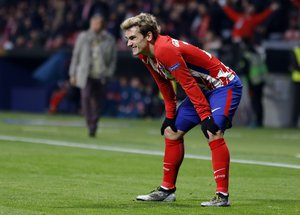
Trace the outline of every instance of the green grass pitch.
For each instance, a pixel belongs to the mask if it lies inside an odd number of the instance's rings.
[[[162,177],[162,154],[164,147],[163,139],[160,135],[160,120],[136,120],[103,118],[96,139],[89,138],[82,117],[74,116],[51,116],[47,115],[0,112],[0,214],[7,215],[65,215],[120,214],[124,215],[159,214],[182,214],[186,215],[195,214],[238,214],[270,214],[287,215],[300,214],[300,131],[295,129],[277,129],[273,128],[255,129],[237,127],[227,131],[225,135],[231,153],[230,198],[232,206],[228,208],[203,208],[199,206],[200,202],[210,199],[213,195],[215,188],[210,161],[205,158],[210,158],[210,150],[199,128],[195,128],[186,137],[185,141],[186,157],[182,165],[177,182],[176,202],[169,203],[157,202],[159,203],[139,202],[134,200],[136,195],[145,194],[160,185]]]

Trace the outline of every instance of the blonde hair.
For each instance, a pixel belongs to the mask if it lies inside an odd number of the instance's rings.
[[[125,20],[124,20],[120,26],[122,30],[127,30],[132,27],[134,26],[138,26],[140,30],[140,33],[144,36],[146,36],[148,32],[152,32],[154,39],[156,40],[157,37],[160,32],[160,27],[157,22],[156,18],[152,15],[148,13],[141,13],[133,17],[128,18]]]

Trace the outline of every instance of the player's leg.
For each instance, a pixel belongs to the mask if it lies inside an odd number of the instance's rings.
[[[179,106],[177,113],[175,126],[179,131],[175,132],[169,127],[166,128],[164,133],[165,137],[165,149],[163,169],[163,178],[162,183],[160,187],[149,194],[137,196],[137,200],[148,201],[175,201],[176,181],[179,170],[184,157],[184,134],[196,125],[200,123],[200,120],[197,114],[188,98]],[[191,117],[191,120],[188,119],[192,115],[197,117]]]
[[[183,138],[184,132],[180,131],[175,132],[168,126],[165,131],[165,150],[163,164],[163,178],[161,186],[160,186],[149,194],[137,196],[136,200],[147,201],[175,201],[176,199],[175,193],[176,189],[176,181],[179,169],[181,165],[184,155],[184,149]]]
[[[229,172],[230,156],[228,148],[224,138],[223,139],[223,134],[226,129],[231,127],[232,123],[232,119],[240,101],[241,96],[242,92],[242,86],[238,83],[237,83],[224,87],[215,91],[210,95],[209,100],[211,106],[212,114],[216,124],[217,124],[221,131],[221,135],[218,136],[218,138],[209,138],[209,144],[212,155],[212,163],[216,185],[216,195],[211,201],[207,202],[202,202],[200,206],[228,206],[230,205],[228,197],[229,197]]]
[[[177,139],[170,139],[166,137],[165,138],[165,148],[163,164],[163,179],[162,184],[161,186],[166,189],[170,190],[175,188],[176,181],[179,169],[183,160],[184,156],[184,141],[183,137],[181,137]],[[174,131],[169,131],[172,132]]]
[[[176,120],[175,125],[178,130],[179,131],[175,132],[169,127],[166,128],[164,133],[165,139],[165,145],[164,164],[163,168],[164,170],[164,175],[162,183],[162,187],[166,189],[174,189],[175,187],[178,172],[184,157],[184,135],[191,129],[195,126],[200,123],[200,119],[197,114],[192,103],[190,101],[187,97],[181,104],[178,109],[176,116]]]

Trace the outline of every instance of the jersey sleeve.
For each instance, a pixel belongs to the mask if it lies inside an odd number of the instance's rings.
[[[193,104],[201,120],[203,120],[211,115],[211,110],[209,105],[202,91],[193,77],[189,71],[183,58],[178,47],[168,44],[161,47],[157,50],[156,55],[158,59],[171,73],[179,83]],[[184,43],[180,45],[185,45]]]
[[[150,72],[156,83],[163,97],[164,101],[165,109],[167,118],[174,119],[176,114],[176,94],[173,86],[170,80],[164,78],[155,71],[154,70],[147,62],[146,64],[146,60],[141,54],[139,57],[145,65]]]

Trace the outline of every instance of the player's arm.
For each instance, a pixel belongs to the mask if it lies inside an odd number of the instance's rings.
[[[201,120],[203,120],[208,117],[211,116],[211,112],[210,107],[202,91],[189,71],[183,58],[176,47],[167,46],[162,49],[158,50],[157,55],[156,55],[160,62],[164,64],[179,83],[193,104]]]
[[[164,100],[166,116],[162,124],[161,129],[161,135],[165,135],[165,129],[170,126],[170,127],[173,132],[177,132],[177,129],[175,125],[176,104],[176,94],[172,84],[170,80],[164,78],[155,71],[153,69],[149,64],[145,63],[142,56],[143,55],[139,56],[139,57],[144,63],[150,72],[154,79],[162,95]]]
[[[170,80],[164,78],[155,71],[153,69],[149,64],[145,64],[148,69],[153,77],[163,97],[165,105],[166,117],[166,118],[173,119],[175,118],[176,110],[176,94],[173,86]]]

